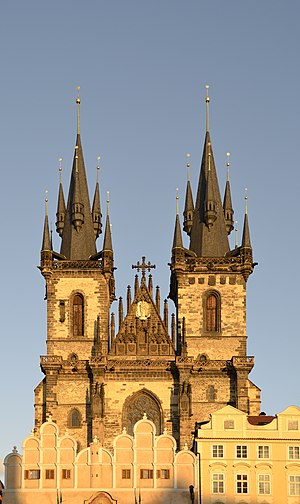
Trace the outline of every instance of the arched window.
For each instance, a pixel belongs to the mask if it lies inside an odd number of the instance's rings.
[[[207,297],[206,302],[206,327],[207,331],[217,331],[217,300],[215,295],[211,294]]]
[[[83,296],[80,294],[76,294],[73,299],[73,334],[75,337],[84,335],[84,303]]]
[[[72,409],[69,415],[69,421],[68,423],[70,428],[79,428],[81,425],[81,417],[79,411],[76,409]]]
[[[126,427],[128,434],[132,435],[135,423],[143,418],[144,413],[146,413],[148,419],[154,423],[156,427],[156,434],[159,435],[162,433],[163,417],[161,407],[158,399],[149,391],[143,390],[133,394],[126,399],[123,408],[123,426]]]
[[[220,296],[218,292],[210,291],[205,294],[203,298],[203,311],[204,309],[203,326],[204,332],[211,333],[221,332],[221,300]]]

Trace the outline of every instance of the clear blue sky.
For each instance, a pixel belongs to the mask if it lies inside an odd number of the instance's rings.
[[[179,186],[182,209],[186,178],[186,153],[191,152],[191,176],[195,195],[204,137],[205,113],[205,84],[210,84],[212,141],[222,192],[225,184],[226,150],[231,152],[231,180],[235,217],[242,222],[244,186],[248,188],[250,228],[255,259],[259,264],[248,283],[248,355],[256,355],[256,366],[250,377],[262,390],[262,409],[271,415],[292,404],[299,404],[299,270],[297,266],[300,244],[299,213],[300,78],[299,61],[299,1],[254,0],[247,2],[236,0],[90,0],[86,3],[75,0],[4,0],[1,4],[0,48],[1,54],[1,182],[0,186],[1,236],[1,364],[0,460],[27,435],[33,426],[33,390],[42,377],[39,367],[39,356],[45,354],[46,320],[43,279],[38,270],[44,210],[44,191],[48,188],[50,219],[55,222],[58,181],[58,157],[63,156],[63,181],[67,191],[76,131],[75,87],[81,85],[82,113],[82,140],[91,192],[94,187],[97,156],[101,155],[101,193],[103,209],[107,189],[111,195],[111,216],[116,267],[117,295],[125,295],[127,283],[133,283],[132,264],[144,255],[157,265],[153,281],[161,286],[163,299],[168,293],[170,251],[174,224],[175,192]],[[59,239],[55,236],[55,248],[59,249]]]

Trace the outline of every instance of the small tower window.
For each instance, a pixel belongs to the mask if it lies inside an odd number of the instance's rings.
[[[70,412],[69,417],[69,427],[72,428],[79,428],[81,425],[81,419],[79,411],[76,409],[74,409]]]
[[[73,334],[75,337],[78,336],[82,336],[84,333],[84,303],[83,296],[80,294],[76,294],[73,299]]]

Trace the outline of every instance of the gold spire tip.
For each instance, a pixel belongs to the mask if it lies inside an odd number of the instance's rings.
[[[110,207],[110,193],[108,190],[107,192],[106,202],[107,206],[107,215],[109,215]]]
[[[245,214],[248,214],[248,190],[249,189],[245,188],[245,194],[244,198],[245,202]]]
[[[210,99],[209,94],[208,96],[209,85],[205,85],[206,93],[206,103],[209,103]]]
[[[48,190],[45,190],[45,214],[48,218]]]
[[[191,167],[189,160],[191,156],[191,154],[189,153],[187,153],[187,167],[188,177],[188,181],[190,181],[190,165]]]
[[[210,85],[206,85],[205,87],[206,91],[206,99],[205,97],[206,105],[206,131],[209,132],[209,106],[210,98],[208,94],[209,86]]]
[[[63,159],[61,156],[59,159],[59,171],[62,172],[62,163]]]
[[[79,95],[80,91],[80,86],[77,86],[76,88],[78,95],[77,93],[76,104],[77,104],[79,105],[81,101],[80,100],[80,93]]]
[[[229,181],[230,177],[230,152],[228,152],[226,153],[227,159],[227,164],[226,162],[227,172],[227,181]]]
[[[180,189],[176,188],[176,215],[180,214],[179,213],[179,196],[178,194],[179,190]]]

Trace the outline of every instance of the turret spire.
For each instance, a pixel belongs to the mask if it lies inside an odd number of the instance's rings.
[[[173,249],[176,248],[183,248],[182,238],[180,222],[179,217],[179,211],[178,204],[179,198],[178,193],[178,189],[176,189],[176,214],[175,225],[173,243]]]
[[[94,228],[95,239],[97,239],[102,232],[102,216],[100,204],[99,178],[100,162],[100,156],[98,156],[97,161],[96,174],[97,172],[96,180],[96,184],[93,202],[92,211],[92,216],[93,220]]]
[[[43,232],[42,247],[42,251],[51,251],[52,249],[51,244],[51,240],[49,227],[48,210],[48,191],[46,191],[45,202],[45,212],[44,227]]]
[[[77,137],[70,183],[69,192],[62,235],[61,253],[68,259],[76,260],[83,259],[87,260],[91,256],[96,254],[95,236],[91,210],[82,148],[80,134],[80,99],[78,95],[76,100],[77,108]]]
[[[60,177],[59,190],[57,207],[56,218],[56,230],[60,237],[61,237],[63,232],[64,226],[66,209],[64,195],[62,181],[62,165],[63,157],[59,158],[59,173]]]
[[[192,226],[194,209],[194,205],[191,186],[190,181],[190,154],[187,154],[187,172],[188,170],[187,177],[187,185],[186,190],[185,205],[183,214],[184,218],[183,229],[189,236],[190,234],[191,228]]]
[[[109,192],[107,192],[107,202],[106,200],[107,205],[107,209],[106,222],[104,238],[103,247],[103,251],[108,251],[113,252],[112,244],[111,229],[109,213],[110,209],[109,208],[110,203],[109,196]]]
[[[227,169],[227,177],[224,196],[223,204],[223,208],[226,226],[226,229],[228,236],[234,228],[234,221],[233,216],[234,212],[232,206],[231,194],[230,187],[230,154],[231,153],[227,152],[227,161],[226,165]]]
[[[208,88],[206,88],[207,92],[206,101],[206,113],[207,117],[206,128],[206,134],[204,146],[195,207],[191,232],[190,249],[199,257],[223,257],[229,251],[229,247],[224,216],[217,177],[212,147],[208,125],[208,105],[210,101],[208,94]]]
[[[248,219],[248,200],[247,187],[245,190],[245,211],[244,222],[242,240],[242,247],[247,248],[252,248],[251,245],[250,235]]]

